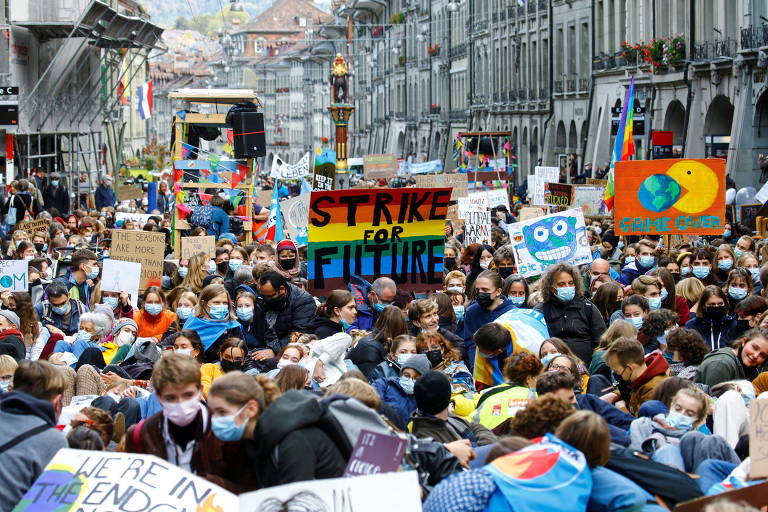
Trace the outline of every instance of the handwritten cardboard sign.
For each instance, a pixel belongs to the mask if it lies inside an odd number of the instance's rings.
[[[604,203],[604,197],[605,187],[594,185],[578,185],[573,187],[573,196],[571,205],[581,208],[585,216],[600,216],[607,215],[608,213]]]
[[[468,196],[470,197],[462,197],[458,198],[458,218],[463,220],[468,212],[481,212],[487,210],[489,207],[488,198],[485,193],[479,192],[481,193],[473,193]]]
[[[309,214],[310,194],[304,194],[284,200],[280,203],[280,207],[284,221],[284,226],[292,240],[299,245],[306,245],[308,242],[308,220]]]
[[[181,237],[181,259],[188,259],[198,253],[202,252],[211,257],[215,257],[216,242],[214,236]]]
[[[46,219],[37,219],[39,220],[26,221],[20,222],[15,225],[13,231],[22,230],[26,232],[32,237],[35,233],[48,233],[50,226],[50,221]]]
[[[0,291],[28,291],[28,261],[24,260],[2,260],[0,263]]]
[[[145,192],[142,190],[141,186],[131,185],[118,185],[118,191],[117,196],[119,201],[141,199],[145,196]]]
[[[398,163],[396,157],[392,154],[370,154],[363,157],[364,167],[364,175],[365,179],[370,179],[391,178],[397,175],[398,167]]]
[[[750,479],[759,479],[768,477],[768,400],[764,399],[750,400],[749,423],[749,439],[750,467]]]
[[[520,210],[518,221],[523,221],[543,216],[547,213],[544,208],[532,207],[523,207]]]
[[[393,472],[398,470],[404,453],[406,441],[394,435],[386,435],[362,429],[344,473],[345,477]]]
[[[416,182],[416,186],[420,188],[431,188],[452,187],[452,191],[451,200],[457,200],[468,195],[468,182],[466,173],[454,173],[450,174],[427,174],[413,176]]]
[[[160,286],[162,281],[165,243],[165,234],[145,231],[112,230],[112,238],[110,250],[110,255],[113,259],[141,263],[141,272],[140,291],[146,289],[146,287],[155,285]]]
[[[326,190],[333,190],[335,185],[336,175],[336,164],[337,160],[335,151],[327,149],[315,153],[313,188],[314,191]]]
[[[465,214],[465,243],[468,245],[474,243],[487,244],[491,244],[491,213],[488,209],[482,212],[470,211]]]
[[[544,194],[545,193],[544,186],[545,183],[552,182],[556,183],[559,182],[560,170],[558,167],[546,167],[539,166],[535,167],[533,183],[533,191],[530,190],[530,186],[531,180],[529,180],[529,193],[531,196],[531,205],[546,205]]]

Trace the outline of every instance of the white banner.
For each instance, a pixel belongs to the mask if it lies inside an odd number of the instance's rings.
[[[24,260],[4,260],[0,262],[0,291],[28,291],[28,261]]]
[[[559,182],[560,170],[558,167],[545,167],[537,166],[535,169],[535,173],[534,186],[532,191],[529,190],[530,197],[532,198],[531,205],[546,205],[544,197],[544,184],[548,182],[553,183]]]
[[[310,174],[310,155],[308,151],[296,164],[286,164],[283,160],[278,157],[274,157],[270,173],[271,177],[279,179],[298,179],[309,174]]]
[[[568,262],[574,265],[579,265],[592,262],[592,257],[586,234],[584,216],[580,209],[573,209],[552,214],[512,224],[508,226],[511,242],[517,254],[518,270],[524,277],[532,277],[542,274],[549,266],[558,262]]]
[[[465,213],[465,227],[464,232],[465,236],[464,243],[467,245],[474,243],[490,245],[491,241],[491,212],[487,209],[481,212],[475,211],[470,211]]]

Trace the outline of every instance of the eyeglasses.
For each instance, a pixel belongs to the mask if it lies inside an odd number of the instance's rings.
[[[551,371],[559,371],[570,372],[571,368],[569,367],[557,364],[550,364],[549,369]]]

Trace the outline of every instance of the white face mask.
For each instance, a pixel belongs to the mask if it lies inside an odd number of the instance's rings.
[[[118,346],[121,346],[133,343],[135,339],[134,335],[130,332],[126,331],[122,331],[116,336],[115,341]]]
[[[172,423],[178,426],[183,427],[189,425],[196,417],[201,405],[199,394],[191,399],[186,401],[175,403],[160,402],[164,412],[165,417]]]
[[[485,270],[487,270],[488,269],[490,265],[490,261],[480,260],[479,263],[480,267]]]
[[[180,354],[189,355],[191,356],[192,349],[184,348],[176,348],[178,349],[174,349],[175,353]]]
[[[289,365],[294,364],[290,359],[280,359],[276,365],[278,369],[281,369]]]

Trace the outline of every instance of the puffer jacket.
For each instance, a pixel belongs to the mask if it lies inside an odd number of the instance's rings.
[[[561,301],[555,296],[548,301],[534,308],[544,315],[550,336],[563,339],[578,357],[589,367],[593,350],[597,347],[600,337],[606,329],[605,323],[599,310],[591,301],[583,297],[577,297],[567,303]]]
[[[317,306],[312,296],[307,292],[289,283],[288,288],[288,300],[284,307],[277,312],[265,309],[264,314],[265,321],[256,327],[256,338],[264,341],[267,346],[276,352],[290,342],[291,333],[296,332],[307,333],[312,332],[310,327],[314,319]],[[273,335],[268,331],[273,331]],[[272,340],[275,336],[277,340]]]
[[[407,394],[400,385],[398,376],[386,379],[379,379],[373,382],[372,385],[379,395],[382,401],[393,408],[397,413],[397,417],[396,426],[405,431],[411,415],[416,408],[416,402],[413,394]]]

